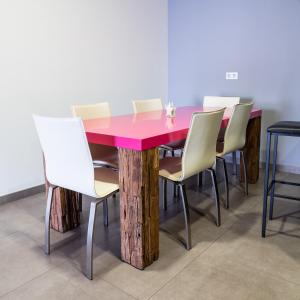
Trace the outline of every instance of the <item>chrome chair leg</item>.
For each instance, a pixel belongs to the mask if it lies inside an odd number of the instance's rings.
[[[163,208],[166,212],[167,208],[167,180],[163,178],[162,180],[163,182]]]
[[[202,173],[198,173],[197,176],[197,185],[198,187],[202,186]]]
[[[217,212],[216,221],[216,225],[219,227],[221,224],[220,210],[219,197],[218,189],[217,184],[216,174],[214,169],[211,168],[207,170],[210,172],[213,186],[213,188],[215,196],[215,203]]]
[[[107,199],[104,199],[103,204],[103,218],[104,226],[107,227],[108,227],[108,204]]]
[[[228,175],[226,163],[226,160],[223,158],[219,157],[220,160],[222,160],[223,169],[224,173],[225,189],[226,198],[225,201],[225,208],[228,209],[229,207],[229,192]]]
[[[246,161],[244,151],[240,150],[242,151],[240,151],[244,167],[243,169],[244,171],[244,182],[245,194],[248,195],[248,184],[247,169]]]
[[[184,212],[185,222],[186,240],[186,249],[189,250],[190,250],[192,246],[191,241],[191,236],[190,219],[190,215],[188,202],[186,192],[185,186],[183,184],[179,184],[182,202]]]
[[[49,255],[50,253],[50,221],[52,204],[53,196],[53,191],[54,191],[56,187],[50,186],[48,189],[48,193],[46,209],[45,216],[45,248],[44,250],[45,254]]]
[[[174,182],[173,187],[173,197],[176,198],[178,197],[178,191],[177,186]],[[175,152],[173,149],[171,152],[171,156],[174,157],[175,157]]]
[[[234,152],[236,151],[232,152],[232,165],[233,169],[232,170],[232,175],[237,175],[237,163],[236,152]]]
[[[163,158],[165,158],[167,154],[167,150],[163,150],[163,156],[162,154]]]
[[[275,135],[274,138],[274,150],[272,168],[272,186],[270,196],[270,204],[269,219],[272,220],[273,218],[274,197],[275,187],[275,181],[276,171],[277,157],[278,139],[278,135]]]
[[[103,201],[92,201],[90,205],[89,219],[88,224],[87,238],[86,253],[86,277],[91,280],[93,279],[93,248],[94,230],[95,220],[97,205]]]
[[[79,211],[82,212],[82,195],[80,192],[78,195],[78,201]]]

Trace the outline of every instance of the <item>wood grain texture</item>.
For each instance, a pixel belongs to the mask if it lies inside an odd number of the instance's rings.
[[[248,183],[254,184],[258,181],[259,177],[259,171],[260,149],[261,127],[261,117],[257,117],[249,120],[246,136],[246,143],[244,149],[247,167]],[[244,180],[243,171],[244,166],[242,160],[240,160],[240,181],[243,182]]]
[[[139,269],[143,269],[158,259],[159,253],[159,188],[158,183],[159,161],[159,153],[157,148],[144,151],[140,151],[125,149],[119,149],[119,169],[120,199],[121,246],[121,254],[122,260],[130,264]]]
[[[70,230],[74,229],[80,225],[80,213],[79,198],[79,194],[75,192],[66,189],[60,188],[56,188],[53,194],[53,198],[51,212],[51,228],[59,232],[63,233]],[[47,196],[49,184],[45,173],[45,178],[46,198],[47,200]],[[44,165],[45,167],[45,160]]]

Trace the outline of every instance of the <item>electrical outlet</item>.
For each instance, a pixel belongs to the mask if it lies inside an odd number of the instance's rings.
[[[238,72],[226,72],[226,80],[238,80]]]

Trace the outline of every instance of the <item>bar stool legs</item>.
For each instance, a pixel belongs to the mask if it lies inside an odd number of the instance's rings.
[[[263,207],[262,226],[262,230],[261,234],[263,238],[265,237],[266,233],[267,212],[268,207],[268,203],[269,181],[269,171],[270,155],[271,135],[272,134],[268,132],[267,136],[267,140],[266,159],[265,173],[264,184],[264,190]]]
[[[274,140],[274,152],[273,156],[272,173],[272,182],[275,182],[276,171],[277,155],[278,141],[278,137],[279,136],[275,135]],[[269,219],[272,220],[273,218],[273,214],[274,200],[275,184],[273,184],[271,190],[270,204]]]

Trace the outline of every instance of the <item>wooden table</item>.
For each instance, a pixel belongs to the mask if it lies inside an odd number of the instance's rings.
[[[101,144],[118,147],[119,151],[119,173],[120,195],[121,252],[122,260],[139,269],[143,269],[158,259],[159,253],[159,186],[158,182],[159,162],[159,155],[158,146],[186,138],[190,123],[192,112],[203,111],[203,107],[179,107],[176,112],[176,117],[172,119],[165,116],[165,111],[158,111],[120,116],[84,121],[87,138],[90,143]],[[247,130],[247,139],[245,149],[249,179],[249,183],[254,183],[258,180],[259,172],[259,162],[261,115],[261,110],[253,108]],[[228,108],[224,115],[222,123],[224,129],[227,125],[232,111]],[[60,205],[56,205],[55,210],[60,209]],[[205,111],[213,110],[213,108],[206,108]],[[56,216],[61,214],[57,211]]]

